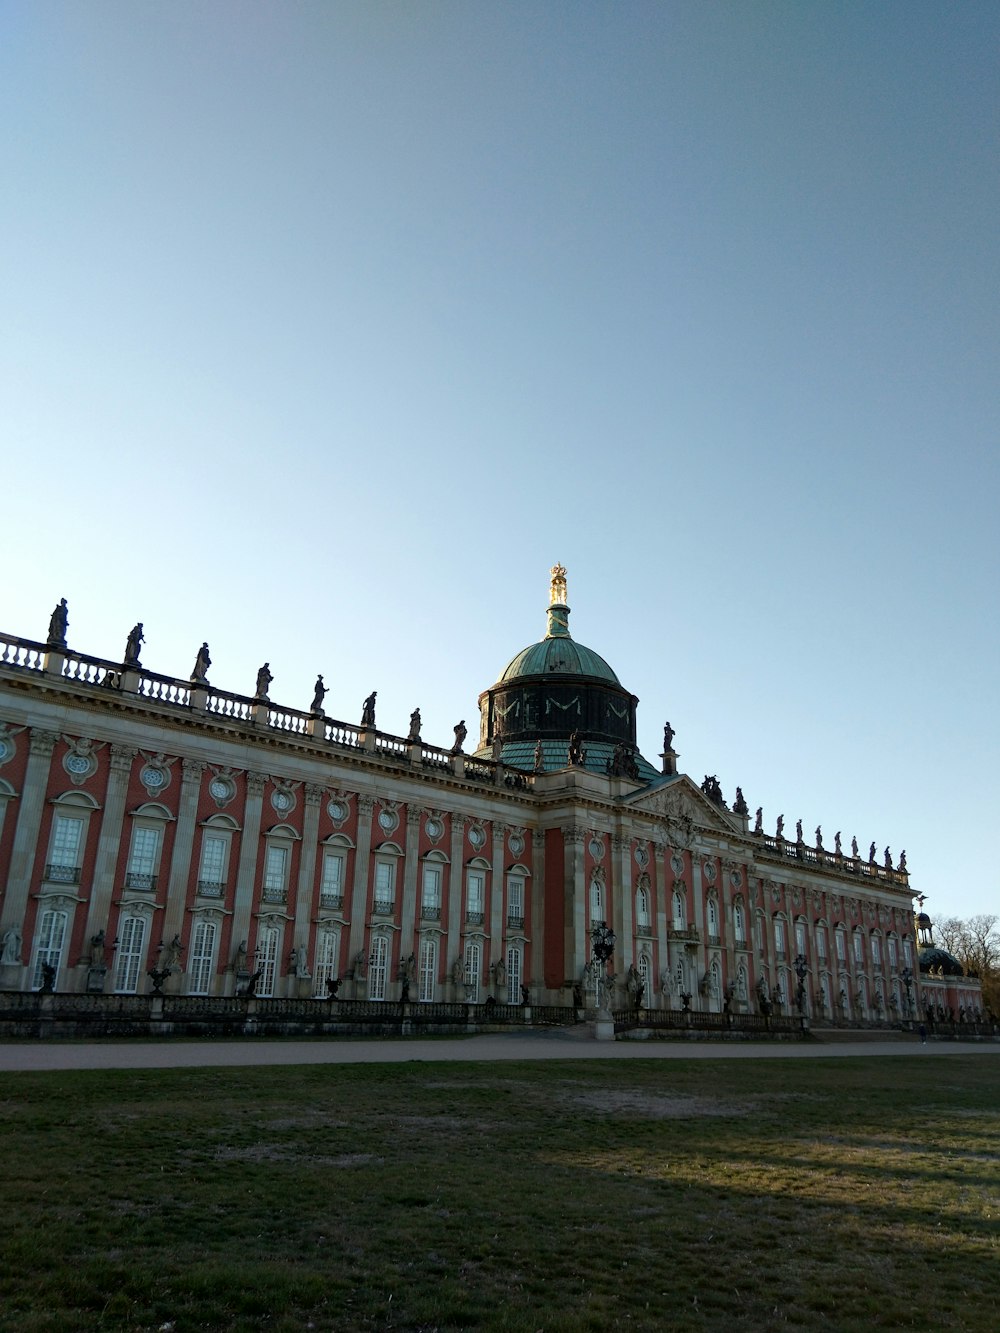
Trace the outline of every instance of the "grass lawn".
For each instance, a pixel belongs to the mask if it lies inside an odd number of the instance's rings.
[[[128,1330],[488,1329],[559,1333],[582,1329],[852,1329],[995,1330],[1000,1326],[1000,1061],[976,1056],[935,1059],[918,1053],[889,1060],[617,1061],[407,1065],[5,1074],[0,1077],[0,1330],[34,1333]]]

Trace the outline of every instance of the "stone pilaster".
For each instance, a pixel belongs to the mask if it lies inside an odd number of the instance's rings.
[[[109,775],[100,827],[99,840],[84,936],[88,940],[101,931],[107,929],[111,906],[116,889],[123,887],[115,882],[123,835],[123,823],[131,768],[137,752],[134,748],[112,744]]]
[[[506,920],[504,856],[506,825],[494,822],[492,826],[492,864],[489,922],[489,932],[492,944],[491,950],[493,954],[492,963],[503,962],[506,969],[505,943],[506,939]]]
[[[308,972],[310,945],[312,905],[316,876],[320,806],[326,790],[321,784],[306,782],[304,790],[304,804],[303,829],[294,912],[295,945],[298,958],[302,960],[298,968],[299,977]]]
[[[352,891],[350,917],[349,957],[348,966],[353,969],[355,956],[364,950],[367,913],[367,901],[372,835],[372,818],[375,802],[370,795],[359,795],[357,799],[358,817],[357,842],[355,856],[354,881]]]
[[[562,828],[564,851],[564,883],[565,963],[566,977],[578,980],[590,958],[589,915],[589,896],[586,882],[584,846],[586,837],[586,828],[571,824]]]
[[[251,916],[255,888],[256,870],[260,849],[259,845],[264,791],[267,780],[265,773],[246,772],[246,797],[241,838],[233,916],[231,940],[237,948],[244,941],[249,941]]]
[[[10,927],[23,932],[25,916],[53,750],[59,734],[35,728],[30,735],[29,753],[15,831],[3,910],[3,920],[0,936]],[[45,849],[39,849],[42,856]]]
[[[448,914],[446,939],[464,966],[463,917],[462,913],[465,890],[464,853],[464,834],[466,819],[464,815],[452,814],[451,825]],[[453,969],[455,958],[449,959],[449,967]],[[464,998],[463,990],[456,998]]]
[[[628,836],[617,834],[612,837],[613,890],[614,895],[613,928],[618,940],[616,951],[617,957],[613,966],[616,973],[623,978],[629,966],[635,962],[634,918],[634,901],[632,887],[632,839]]]
[[[402,880],[400,957],[412,952],[417,955],[415,936],[417,901],[420,890],[418,879],[420,867],[418,858],[421,811],[413,806],[408,806],[406,819],[405,852]]]
[[[200,789],[206,764],[185,758],[182,762],[182,779],[178,802],[178,816],[174,837],[167,892],[167,908],[163,926],[163,938],[168,941],[176,936],[183,937],[186,915],[187,888],[190,872],[196,826]],[[186,968],[182,965],[177,970],[182,973]]]

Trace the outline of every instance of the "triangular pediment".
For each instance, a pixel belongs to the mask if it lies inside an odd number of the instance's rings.
[[[669,842],[676,847],[689,845],[695,832],[700,829],[730,835],[745,831],[742,819],[728,810],[719,808],[687,775],[679,774],[650,790],[642,790],[624,798],[623,803],[633,810],[645,812],[662,820],[666,827]]]

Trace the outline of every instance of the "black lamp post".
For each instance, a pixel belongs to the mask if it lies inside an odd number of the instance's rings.
[[[800,1019],[804,1020],[805,1012],[805,979],[808,973],[808,964],[804,955],[799,953],[794,960],[793,967],[798,979],[798,983],[796,999]]]

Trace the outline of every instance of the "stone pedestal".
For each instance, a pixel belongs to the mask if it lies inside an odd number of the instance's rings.
[[[23,965],[17,962],[0,964],[0,990],[20,990],[22,986]]]
[[[615,1036],[614,1029],[614,1020],[609,1010],[601,1008],[595,1012],[594,1033],[595,1039],[601,1041],[614,1040]]]
[[[108,969],[106,965],[103,964],[89,967],[87,974],[86,987],[87,993],[103,993],[105,986],[105,982]]]

